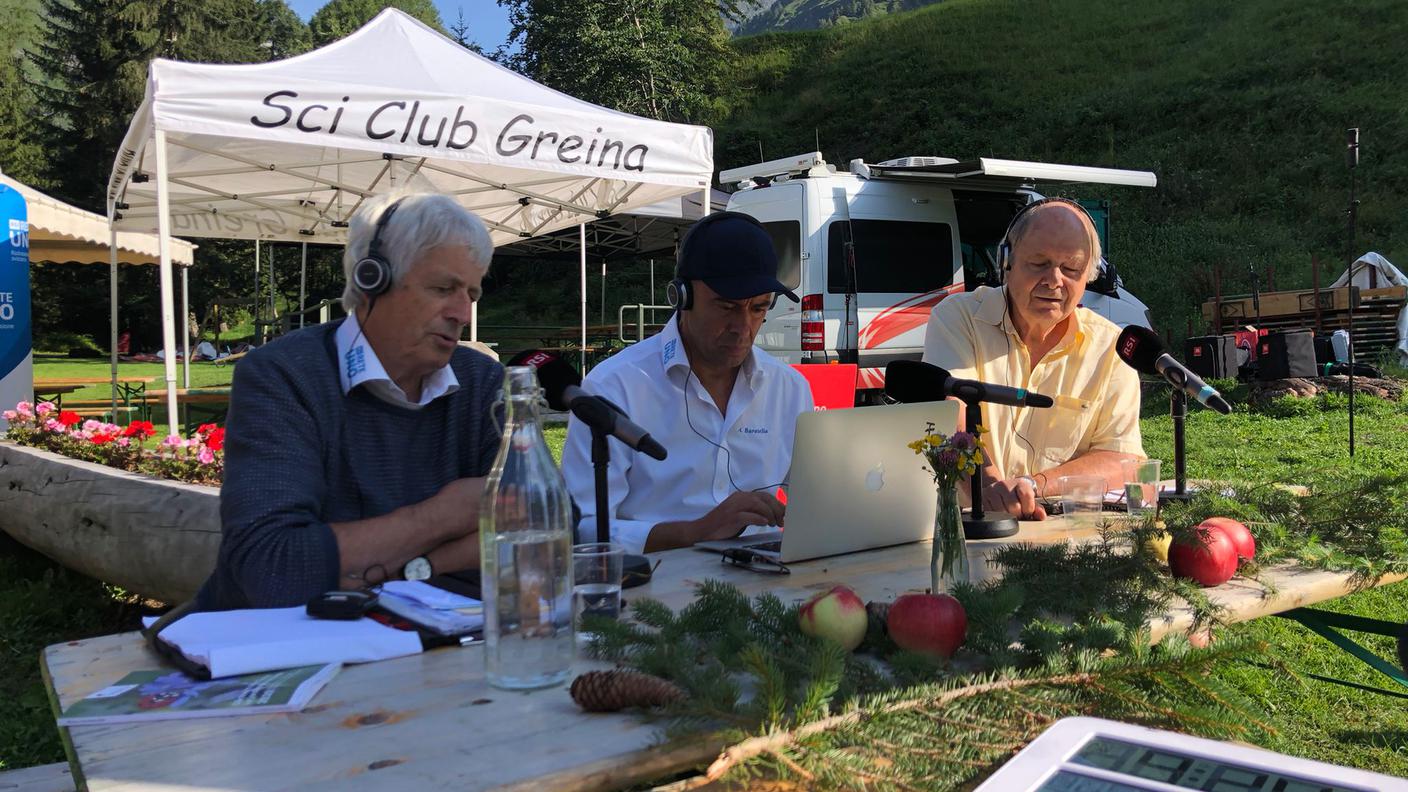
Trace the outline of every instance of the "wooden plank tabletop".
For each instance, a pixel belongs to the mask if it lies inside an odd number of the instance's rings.
[[[482,647],[474,646],[345,668],[303,713],[70,728],[64,732],[76,774],[90,790],[181,790],[386,789],[414,788],[587,790],[648,780],[709,760],[721,747],[705,738],[664,745],[660,728],[633,715],[587,714],[577,710],[564,686],[526,693],[491,688],[484,679]],[[840,581],[852,586],[865,599],[886,599],[928,586],[929,543],[920,543],[791,565],[791,576],[765,575],[721,564],[718,555],[685,549],[655,554],[661,563],[651,584],[625,591],[626,600],[647,595],[678,609],[692,600],[694,584],[707,578],[725,579],[751,595],[771,591],[787,601],[799,601],[815,590]],[[50,646],[41,661],[54,701],[60,709],[135,670],[158,667],[158,661],[134,632]],[[1351,590],[1347,575],[1285,567],[1266,571],[1279,592],[1271,597],[1257,584],[1239,579],[1209,592],[1240,621],[1339,596]],[[1047,543],[1091,537],[1093,530],[1074,530],[1062,517],[1041,523],[1025,523],[1014,540]],[[975,579],[995,574],[984,557],[1004,540],[968,543]],[[1160,634],[1189,627],[1192,614],[1178,608],[1153,629]],[[597,664],[579,660],[576,671],[587,670]]]
[[[34,383],[35,387],[73,384],[86,385],[92,385],[111,384],[111,377],[66,377],[64,378],[35,378]],[[155,376],[121,376],[116,379],[119,384],[150,383],[159,379]]]

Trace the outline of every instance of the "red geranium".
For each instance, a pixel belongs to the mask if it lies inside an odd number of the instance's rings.
[[[155,435],[156,431],[153,424],[148,421],[133,421],[121,434],[125,437],[137,437],[142,440],[149,438]]]
[[[69,427],[82,422],[83,418],[78,413],[68,410],[64,410],[60,412],[58,420],[64,427]]]
[[[211,432],[217,428],[217,425],[213,423],[207,423],[199,426],[197,429],[195,434],[199,436],[203,436]]]
[[[93,435],[90,439],[93,444],[98,445],[108,444],[114,440],[116,435],[110,434],[99,433]]]
[[[204,440],[206,447],[213,451],[219,451],[223,449],[223,443],[226,431],[222,428],[215,427],[206,435]]]

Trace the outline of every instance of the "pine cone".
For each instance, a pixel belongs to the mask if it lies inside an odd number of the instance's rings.
[[[866,609],[868,618],[871,624],[876,624],[880,625],[882,633],[887,635],[887,624],[888,612],[892,603],[885,602],[871,601],[866,604]]]
[[[627,669],[614,669],[609,671],[592,671],[581,674],[572,683],[570,693],[575,702],[587,712],[613,712],[630,707],[652,708],[662,706],[685,698],[685,691],[670,681],[659,677]]]

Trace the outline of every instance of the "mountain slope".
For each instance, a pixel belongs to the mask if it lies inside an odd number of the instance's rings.
[[[756,3],[761,7],[735,28],[735,35],[743,36],[769,32],[807,30],[831,27],[865,19],[915,9],[941,0],[775,0],[771,3]]]
[[[1293,5],[1274,0],[1172,0],[1158,4],[1119,0],[951,0],[940,5],[823,31],[765,35],[738,40],[744,68],[729,118],[717,127],[716,164],[722,169],[757,160],[760,144],[767,159],[813,150],[818,137],[829,161],[842,164],[857,156],[873,161],[909,154],[1006,157],[1155,170],[1161,185],[1153,190],[1080,188],[1068,193],[1113,199],[1112,255],[1134,291],[1153,306],[1158,323],[1180,338],[1201,301],[1211,295],[1211,268],[1222,266],[1225,292],[1247,288],[1247,266],[1273,267],[1278,288],[1309,288],[1311,255],[1327,263],[1323,283],[1340,271],[1350,249],[1344,222],[1350,180],[1344,157],[1344,128],[1363,127],[1363,162],[1358,174],[1362,202],[1356,252],[1373,249],[1408,265],[1408,215],[1399,198],[1408,188],[1407,61],[1398,55],[1402,29],[1408,29],[1408,4],[1391,0],[1335,0]]]

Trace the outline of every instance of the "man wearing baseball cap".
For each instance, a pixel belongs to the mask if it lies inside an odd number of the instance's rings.
[[[626,348],[593,368],[582,387],[615,403],[666,447],[670,455],[663,462],[644,457],[615,442],[610,443],[609,488],[612,538],[634,553],[685,547],[699,541],[734,537],[750,526],[782,526],[785,508],[772,493],[787,481],[797,416],[814,408],[809,386],[800,374],[752,344],[778,295],[797,302],[797,295],[777,279],[778,261],[769,234],[756,219],[738,212],[722,212],[707,216],[691,227],[681,243],[668,296],[676,312],[659,334]],[[596,518],[590,430],[572,417],[561,465],[574,501],[583,508],[580,535],[593,535]]]

